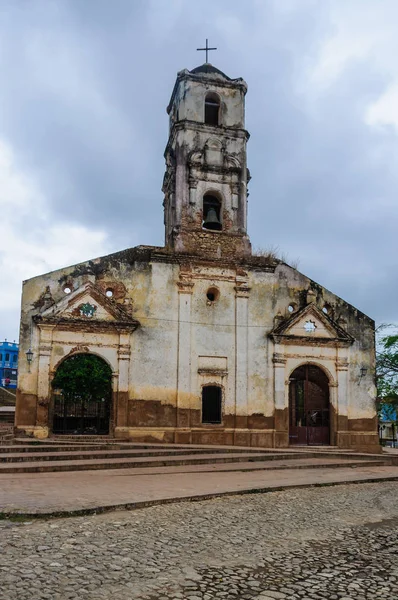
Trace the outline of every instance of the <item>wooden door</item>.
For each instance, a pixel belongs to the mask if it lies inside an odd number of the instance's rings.
[[[329,398],[329,384],[327,376],[318,366],[306,364],[297,368],[291,375],[289,389],[289,442],[293,445],[328,445],[330,441]]]

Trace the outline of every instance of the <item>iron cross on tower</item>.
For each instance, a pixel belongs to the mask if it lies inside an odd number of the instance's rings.
[[[197,51],[205,51],[206,53],[206,63],[208,63],[208,52],[213,50],[217,50],[217,48],[210,48],[208,45],[208,39],[206,39],[206,47],[204,48],[198,48]]]

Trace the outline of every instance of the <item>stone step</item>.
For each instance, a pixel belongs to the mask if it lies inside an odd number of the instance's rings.
[[[119,458],[77,458],[66,460],[42,460],[27,462],[4,462],[0,464],[0,473],[29,473],[107,469],[121,469],[125,468],[136,469],[172,466],[215,465],[232,463],[236,464],[236,470],[240,469],[239,463],[253,466],[252,463],[262,463],[265,468],[278,468],[277,464],[284,461],[287,468],[300,468],[300,463],[306,467],[310,464],[323,466],[331,465],[335,468],[352,464],[355,466],[366,463],[375,466],[390,464],[388,459],[371,460],[361,459],[344,459],[339,456],[337,460],[329,457],[300,457],[293,461],[290,454],[276,454],[270,461],[270,454],[250,453],[209,454],[200,456],[188,453],[181,456],[154,456]]]
[[[0,423],[14,424],[15,416],[15,410],[1,410],[0,413]]]
[[[260,462],[235,463],[198,465],[188,465],[180,467],[167,467],[137,470],[137,475],[155,473],[197,473],[231,472],[270,471],[308,469],[331,469],[373,467],[385,467],[386,463],[382,460],[376,461],[349,460],[341,461],[337,461],[333,459],[325,459],[311,458],[309,459],[302,459],[292,462],[288,460],[280,460]]]
[[[104,459],[109,458],[150,457],[157,456],[161,457],[195,455],[227,455],[232,454],[232,451],[226,452],[222,450],[191,448],[188,452],[183,449],[174,448],[148,449],[149,450],[133,448],[128,449],[122,448],[117,448],[87,449],[87,447],[78,450],[72,449],[67,450],[63,447],[47,448],[35,447],[27,447],[9,446],[0,448],[0,463],[9,462],[21,462],[65,460]],[[267,454],[263,460],[272,460],[280,457],[280,455]],[[238,449],[235,454],[256,455],[259,453],[252,453]],[[290,460],[297,458],[293,455],[288,454],[283,457]]]
[[[12,391],[8,389],[1,387],[0,388],[0,406],[15,406],[16,400],[16,393],[13,389]]]
[[[215,454],[240,453],[250,453],[267,455],[267,460],[272,460],[282,454],[292,460],[307,457],[313,457],[326,456],[336,458],[344,458],[365,460],[379,460],[382,455],[355,452],[351,450],[340,450],[335,447],[330,447],[326,452],[324,446],[299,448],[296,450],[291,447],[283,448],[266,448],[238,446],[180,444],[129,442],[112,439],[102,443],[96,443],[89,441],[82,442],[80,437],[80,443],[72,441],[59,441],[52,438],[41,440],[29,438],[14,438],[11,445],[1,447],[1,453],[37,453],[64,452],[79,453],[87,451],[96,452],[96,451],[135,450],[169,451],[173,455],[177,450],[187,454],[202,454],[211,453]],[[386,461],[392,457],[384,457]],[[98,441],[98,436],[94,437]]]
[[[15,400],[16,399],[11,396],[10,397],[6,397],[0,398],[0,407],[13,407],[15,411],[15,404],[16,404]]]
[[[242,452],[255,454],[267,451],[266,450],[246,448],[242,447],[225,447],[221,446],[213,447],[199,447],[195,446],[187,447],[183,447],[172,445],[165,446],[155,445],[138,445],[126,443],[102,444],[46,444],[39,442],[29,444],[15,443],[14,439],[12,444],[1,448],[1,453],[55,453],[64,452],[75,453],[105,451],[111,452],[116,451],[127,451],[154,452],[165,453],[169,452],[172,454],[178,452],[185,454],[188,453],[238,453]]]
[[[12,446],[8,446],[8,444],[12,444],[13,438],[14,437],[13,430],[13,426],[8,424],[2,423],[0,425],[0,446],[1,448],[4,444],[6,447],[14,447]]]
[[[242,453],[246,454],[263,455],[265,460],[274,460],[282,455],[291,460],[325,456],[339,459],[380,460],[380,454],[374,455],[337,451],[327,453],[320,451],[292,452],[290,448],[282,449],[268,449],[252,447],[232,446],[209,446],[201,445],[197,446],[189,445],[131,443],[125,442],[109,444],[94,444],[90,443],[80,444],[61,444],[35,440],[28,444],[21,438],[18,442],[14,439],[11,444],[1,446],[0,455],[7,454],[22,455],[24,456],[14,458],[24,460],[38,460],[40,454],[47,455],[56,454],[53,460],[62,460],[59,455],[63,453],[65,457],[72,459],[85,458],[89,456],[103,458],[107,455],[112,456],[125,456],[129,453],[133,456],[153,456],[196,454],[237,454]],[[3,457],[3,462],[8,461],[7,457]],[[383,457],[388,461],[392,457]]]

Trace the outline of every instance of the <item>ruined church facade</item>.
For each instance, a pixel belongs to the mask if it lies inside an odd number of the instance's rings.
[[[165,247],[138,246],[24,281],[20,337],[20,357],[15,425],[18,432],[42,438],[56,434],[106,434],[115,438],[145,441],[273,447],[296,445],[324,445],[378,451],[374,377],[374,322],[351,305],[274,256],[253,256],[247,230],[247,205],[249,174],[246,162],[245,96],[248,88],[242,79],[232,79],[207,63],[196,69],[179,71],[167,111],[170,122],[168,143],[165,150],[166,170],[163,184]],[[52,380],[63,363],[80,354],[94,354],[111,367],[111,398],[95,399],[88,406],[77,397],[71,407],[62,399],[62,391],[53,389]],[[31,349],[30,363],[24,356]]]

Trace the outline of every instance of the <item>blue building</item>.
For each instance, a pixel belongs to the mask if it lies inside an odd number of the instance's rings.
[[[8,342],[6,339],[4,342],[0,342],[0,387],[17,388],[18,357],[18,344],[14,342]]]
[[[382,405],[379,414],[379,437],[382,444],[385,443],[389,445],[395,445],[397,442],[398,433],[397,422],[397,409],[394,404],[387,404]]]

